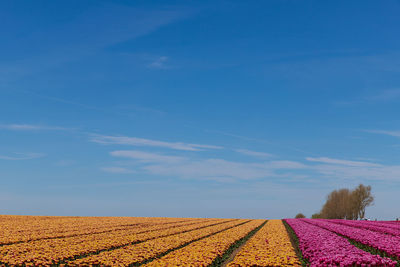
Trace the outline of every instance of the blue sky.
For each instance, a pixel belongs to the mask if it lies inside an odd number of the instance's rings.
[[[318,211],[330,191],[344,187],[352,188],[361,183],[372,186],[376,201],[366,212],[370,218],[391,219],[400,216],[397,203],[400,186],[400,1],[289,1],[284,0],[256,1],[1,1],[0,6],[0,115],[0,214],[204,217],[285,218],[302,212],[308,216]]]

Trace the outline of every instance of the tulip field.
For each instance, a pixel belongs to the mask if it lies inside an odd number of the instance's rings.
[[[174,218],[128,217],[68,217],[0,215],[0,266],[226,266],[230,267],[247,266],[400,266],[400,222],[331,220],[313,219],[288,219],[280,220],[258,219]]]

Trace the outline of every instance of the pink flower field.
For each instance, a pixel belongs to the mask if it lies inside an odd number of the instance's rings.
[[[400,252],[400,223],[394,222],[380,222],[360,221],[338,220],[310,219],[286,219],[285,221],[294,232],[294,238],[297,239],[299,251],[302,255],[304,261],[304,265],[311,266],[399,266]]]

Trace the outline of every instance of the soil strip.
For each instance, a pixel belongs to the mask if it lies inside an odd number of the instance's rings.
[[[224,254],[220,257],[214,260],[214,262],[209,266],[222,266],[224,267],[234,259],[237,254],[250,238],[256,234],[267,222],[267,220],[262,223],[262,224],[251,231],[244,237],[241,239],[232,244]]]

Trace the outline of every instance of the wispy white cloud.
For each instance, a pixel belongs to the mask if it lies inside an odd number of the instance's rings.
[[[376,102],[382,102],[396,100],[400,98],[400,89],[396,88],[397,89],[390,89],[384,90],[379,93],[365,98],[367,101]]]
[[[382,103],[399,100],[400,98],[400,91],[399,87],[394,89],[390,89],[382,90],[377,93],[368,95],[365,95],[355,99],[336,102],[336,104],[343,105],[365,104],[369,104]]]
[[[395,165],[391,166],[367,162],[336,159],[325,157],[315,158],[307,157],[306,161],[320,164],[308,164],[295,161],[286,160],[254,162],[244,162],[234,161],[218,158],[204,158],[182,157],[157,153],[127,150],[128,151],[114,151],[109,154],[114,157],[118,157],[127,159],[126,163],[120,162],[126,166],[135,165],[135,170],[154,175],[194,179],[212,180],[224,182],[252,179],[284,179],[299,182],[303,181],[307,182],[326,181],[326,179],[360,181],[400,181],[400,166]]]
[[[209,145],[194,144],[179,142],[169,142],[133,137],[90,134],[91,142],[106,144],[114,144],[171,149],[176,150],[173,154],[167,151],[160,153],[136,150],[117,150],[110,152],[111,157],[119,157],[124,168],[119,166],[106,168],[102,171],[118,173],[127,173],[131,171],[129,166],[134,166],[135,171],[162,176],[169,176],[182,178],[207,179],[218,181],[230,181],[250,179],[289,179],[297,182],[301,180],[314,182],[319,181],[343,179],[357,181],[373,180],[378,181],[400,181],[400,166],[395,165],[391,166],[377,163],[370,159],[357,158],[353,160],[341,159],[326,157],[306,157],[305,161],[279,160],[270,160],[272,154],[244,149],[233,149],[233,151],[254,157],[254,162],[244,162],[227,160],[226,158],[204,157],[204,154],[181,153],[187,151],[196,151],[208,149],[221,149],[225,147]],[[396,131],[373,131],[385,135],[400,136]]]
[[[167,65],[168,57],[165,56],[161,56],[146,66],[149,68],[156,69],[168,69],[169,67]]]
[[[128,105],[118,105],[114,107],[102,107],[73,100],[65,98],[55,97],[57,96],[41,93],[35,92],[31,90],[16,90],[22,93],[26,94],[30,97],[34,97],[42,99],[49,101],[63,104],[82,109],[99,112],[112,115],[114,116],[129,117],[137,115],[144,115],[148,116],[150,115],[165,116],[166,112],[157,109],[136,105],[132,104]],[[65,127],[49,127],[52,128],[57,128],[61,130]],[[46,126],[33,125],[31,126],[44,127]]]
[[[235,149],[236,152],[246,155],[256,157],[264,158],[268,157],[272,157],[273,155],[268,153],[255,151],[244,149]]]
[[[396,131],[380,130],[365,130],[365,132],[373,133],[378,134],[386,135],[396,137],[400,137],[400,131]]]
[[[297,162],[287,161],[276,161],[256,163],[240,162],[231,161],[217,158],[196,158],[184,157],[139,151],[127,150],[129,151],[114,151],[109,154],[114,157],[120,157],[136,161],[126,164],[133,164],[140,170],[151,174],[165,176],[171,176],[183,178],[208,179],[219,181],[229,181],[247,179],[252,179],[278,177],[282,175],[275,172],[282,170],[304,169],[306,167],[302,164]]]
[[[284,169],[288,170],[293,169],[304,169],[308,168],[308,166],[302,163],[294,161],[284,160],[280,160],[278,161],[274,161],[268,162],[268,166],[270,166],[270,168],[277,169]]]
[[[102,171],[110,173],[123,174],[128,174],[135,173],[135,171],[125,168],[121,167],[120,167],[105,167],[101,168]]]
[[[150,164],[142,167],[143,169],[153,174],[159,175],[180,177],[181,178],[209,179],[216,180],[232,180],[253,179],[270,177],[276,175],[273,170],[261,164],[251,163],[245,163],[228,161],[223,159],[204,159],[202,160],[190,160],[182,162],[178,164]]]
[[[320,163],[322,164],[310,165],[307,167],[313,172],[318,175],[322,178],[329,178],[333,179],[338,180],[367,181],[382,181],[391,182],[395,181],[400,182],[400,165],[387,165],[374,163],[370,162],[360,161],[355,161],[335,159],[324,157],[319,158],[306,158],[308,161]]]
[[[58,166],[62,166],[62,167],[74,165],[77,162],[74,160],[60,160],[56,162],[55,165]]]
[[[271,145],[278,147],[280,147],[282,149],[289,150],[297,152],[300,152],[309,155],[310,155],[314,154],[309,151],[306,151],[302,149],[297,148],[297,147],[282,145],[278,143],[256,138],[248,137],[222,131],[210,130],[205,130],[205,132],[218,134],[235,138],[240,139],[246,141],[259,143]]]
[[[213,133],[218,134],[235,138],[247,141],[252,141],[260,143],[269,144],[275,144],[272,142],[266,141],[266,140],[249,137],[235,134],[222,131],[214,130],[205,130],[205,132],[209,133]]]
[[[10,130],[19,131],[30,131],[49,130],[70,130],[70,128],[61,127],[55,126],[37,125],[31,124],[0,124],[0,129]]]
[[[122,111],[127,113],[125,114],[131,114],[129,115],[136,114],[144,114],[149,115],[164,116],[168,113],[165,111],[151,107],[147,107],[139,105],[130,104],[128,105],[117,105],[116,108],[117,110],[121,110]]]
[[[5,160],[28,160],[33,159],[40,158],[45,156],[45,154],[41,153],[13,153],[11,156],[7,155],[0,155],[0,159]]]
[[[163,155],[155,153],[143,152],[144,151],[126,150],[124,150],[120,151],[113,151],[109,154],[115,157],[120,157],[124,158],[135,159],[142,162],[159,163],[175,163],[183,161],[186,158],[175,156]]]
[[[122,145],[143,146],[156,147],[167,148],[176,150],[193,151],[200,151],[206,149],[221,149],[224,148],[220,146],[208,145],[196,144],[192,144],[180,142],[169,142],[154,140],[147,139],[134,137],[116,136],[96,135],[91,135],[91,141],[94,142],[104,144],[117,144]]]
[[[26,36],[27,43],[33,44],[32,47],[39,47],[38,44],[46,43],[46,49],[40,49],[34,52],[34,56],[25,58],[10,64],[0,64],[0,81],[5,81],[14,80],[27,75],[31,75],[51,69],[102,52],[104,48],[114,45],[127,40],[131,40],[148,34],[164,26],[185,18],[193,13],[186,8],[150,9],[134,8],[113,3],[99,6],[100,7],[90,9],[77,15],[74,19],[66,23],[55,24],[52,30],[46,34],[39,34],[33,33]],[[47,35],[56,36],[51,40],[47,40]],[[72,44],[70,40],[80,40]],[[79,31],[73,30],[79,27]]]
[[[322,164],[313,167],[313,170],[317,172],[321,177],[328,178],[339,179],[344,180],[342,179],[357,181],[373,180],[374,181],[385,181],[390,182],[395,181],[400,182],[400,166],[388,166],[384,165],[372,166],[351,166],[331,164]]]
[[[381,166],[380,164],[370,163],[371,162],[354,161],[346,160],[336,159],[325,157],[321,157],[317,158],[307,157],[306,159],[307,161],[323,163],[331,164],[348,166],[359,167],[376,167]]]

